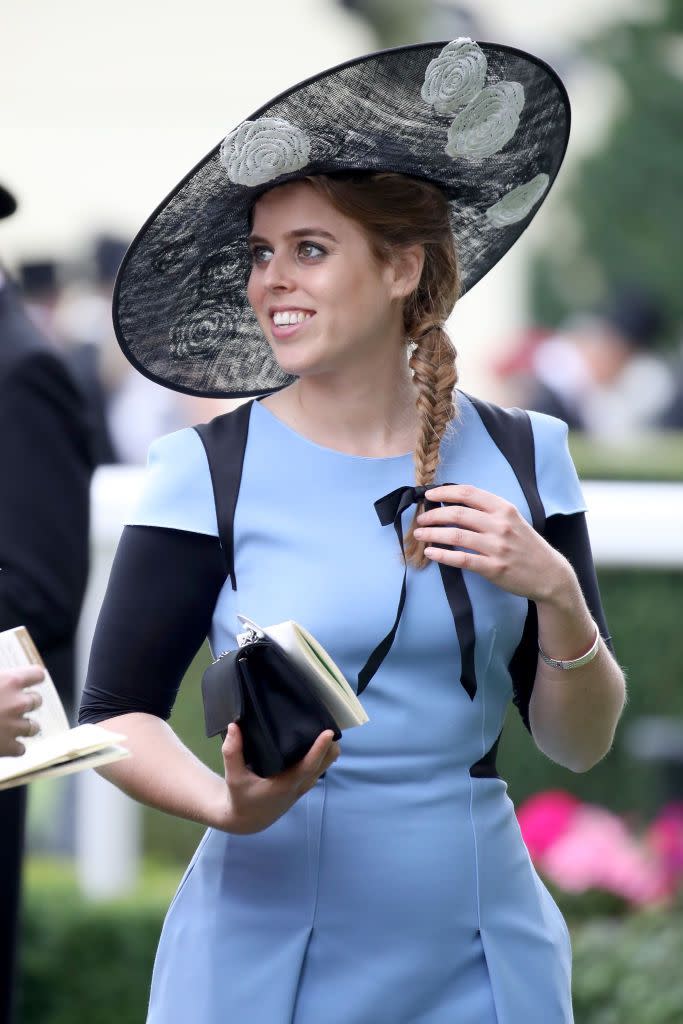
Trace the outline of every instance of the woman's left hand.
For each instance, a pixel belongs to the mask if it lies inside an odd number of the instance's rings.
[[[416,538],[427,544],[425,555],[433,561],[476,572],[507,591],[537,601],[548,600],[571,579],[573,571],[566,559],[546,542],[521,515],[515,505],[492,493],[468,484],[436,486],[426,492],[426,500],[446,502],[445,506],[422,513],[418,518],[418,529],[414,530]],[[428,546],[435,543],[449,545],[447,549]]]

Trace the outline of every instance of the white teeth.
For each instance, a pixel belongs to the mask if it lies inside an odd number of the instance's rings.
[[[312,314],[301,311],[277,311],[272,314],[273,323],[277,326],[286,326],[300,323],[309,318]]]

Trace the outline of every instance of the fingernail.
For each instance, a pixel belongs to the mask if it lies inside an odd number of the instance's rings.
[[[414,530],[414,536],[417,537],[421,537],[424,535],[424,531],[422,529],[418,528]]]

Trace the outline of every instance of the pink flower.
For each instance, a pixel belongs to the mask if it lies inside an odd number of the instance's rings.
[[[668,891],[666,875],[659,861],[644,844],[633,837],[619,817],[601,808],[585,805],[575,811],[569,829],[546,849],[538,864],[544,875],[563,889],[574,892],[581,892],[591,888],[609,891],[637,905],[643,905],[664,899]]]
[[[523,837],[534,861],[542,874],[559,887],[570,892],[583,892],[589,889],[608,891],[637,906],[667,900],[683,878],[683,803],[668,805],[641,839],[633,835],[620,817],[602,808],[582,803],[570,794],[560,791],[546,791],[527,800],[518,811],[518,818]]]
[[[570,828],[574,815],[581,805],[579,800],[568,793],[558,790],[551,790],[536,795],[526,800],[517,811],[517,817],[523,837],[532,859],[536,860]]]
[[[659,859],[666,875],[670,892],[674,891],[683,879],[683,802],[674,802],[665,806],[646,833],[645,840],[649,847]]]

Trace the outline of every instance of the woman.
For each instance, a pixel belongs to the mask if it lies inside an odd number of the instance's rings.
[[[533,528],[528,491],[486,424],[492,409],[455,391],[455,353],[443,325],[458,295],[491,267],[525,227],[560,165],[567,132],[566,98],[553,72],[525,53],[458,40],[371,55],[298,86],[237,129],[188,177],[145,226],[120,273],[116,307],[119,339],[133,362],[152,378],[194,394],[266,394],[252,405],[234,526],[234,580],[226,583],[207,458],[196,431],[180,431],[154,444],[143,502],[122,538],[94,644],[82,716],[127,732],[133,757],[104,773],[136,799],[209,826],[166,917],[155,966],[148,1021],[394,1024],[570,1022],[569,942],[560,913],[532,868],[495,762],[495,750],[511,696],[544,753],[573,770],[586,770],[608,751],[624,698],[623,677],[609,650],[583,519],[584,506],[561,422],[538,414],[524,420],[545,536]],[[234,647],[238,612],[266,625],[292,617],[314,632],[350,680],[373,675],[362,699],[371,721],[336,743],[324,732],[301,762],[272,779],[260,779],[245,767],[239,727],[231,725],[223,747],[224,779],[197,761],[165,724],[184,670],[207,632],[216,653]],[[388,636],[404,571],[396,537],[378,522],[373,502],[400,493],[410,505],[436,482],[406,536],[407,592]],[[517,418],[492,410],[517,435]],[[383,656],[370,674],[368,655],[380,648]],[[401,538],[401,505],[389,516]],[[530,637],[543,652],[528,659]]]

